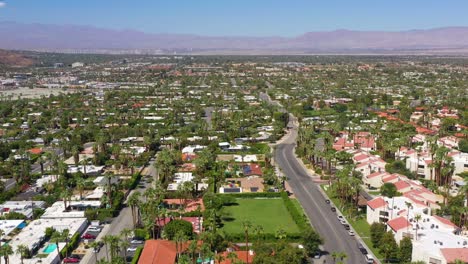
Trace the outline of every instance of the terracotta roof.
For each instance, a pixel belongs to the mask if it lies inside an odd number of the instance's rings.
[[[394,184],[399,191],[406,188],[410,187],[411,185],[405,181],[401,181],[401,180],[395,183]]]
[[[401,216],[400,217],[392,219],[387,222],[387,225],[395,231],[398,231],[409,226],[411,226],[410,222],[405,218],[406,217]]]
[[[468,248],[440,248],[441,252],[448,264],[449,263],[453,263],[457,260],[461,260],[465,262],[465,263],[468,262]]]
[[[33,149],[29,149],[28,152],[31,152],[29,153],[33,154],[37,155],[42,153],[42,149],[40,148],[31,148]]]
[[[385,200],[381,197],[378,197],[372,200],[367,202],[367,205],[373,209],[375,209],[380,208],[385,206],[386,204]]]
[[[147,240],[145,243],[144,248],[139,259],[138,264],[174,264],[176,259],[177,252],[175,242],[166,240]],[[186,242],[181,245],[182,252],[186,250],[191,242]]]
[[[458,226],[454,224],[454,223],[447,219],[436,215],[434,215],[434,218],[437,219],[437,220],[445,225],[451,226],[455,228],[458,228]]]
[[[358,162],[363,160],[369,158],[369,156],[365,154],[361,154],[353,158],[357,161],[358,161]]]
[[[248,263],[252,263],[255,256],[255,254],[253,251],[251,252],[250,253],[248,262],[247,261],[247,256],[249,253],[248,251],[233,251],[237,256],[237,260],[241,261],[243,263]],[[229,253],[230,252],[223,252],[222,254],[224,258],[224,260],[219,263],[221,264],[232,264],[231,260],[227,257]]]

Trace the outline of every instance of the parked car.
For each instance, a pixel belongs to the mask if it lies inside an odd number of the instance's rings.
[[[344,218],[342,215],[338,215],[337,217],[340,221],[345,219]]]
[[[346,225],[347,224],[346,220],[342,219],[340,221],[341,224]]]
[[[145,242],[143,240],[135,239],[134,239],[130,241],[130,244],[142,244]]]
[[[355,236],[355,235],[354,231],[350,230],[349,230],[348,234],[351,236]]]
[[[81,238],[86,239],[95,239],[96,237],[97,236],[87,233],[85,233],[85,234],[81,236]]]
[[[368,254],[366,256],[365,254],[366,263],[371,264],[375,263],[374,262],[374,257],[373,259],[372,255]]]
[[[331,211],[334,212],[336,212],[336,208],[335,207],[331,207]]]
[[[63,263],[79,263],[80,261],[80,259],[78,258],[68,257],[64,259],[63,258]]]
[[[328,199],[325,200],[327,204],[330,204],[330,200]]]
[[[88,231],[95,232],[100,232],[102,230],[101,227],[97,226],[92,226],[88,228]]]
[[[127,248],[127,252],[132,252],[136,251],[138,247],[134,246]]]
[[[349,224],[345,224],[343,225],[346,230],[350,230],[350,228]]]
[[[368,254],[368,253],[366,249],[362,244],[358,242],[358,244],[357,244],[359,249],[361,252],[361,253],[365,255]]]

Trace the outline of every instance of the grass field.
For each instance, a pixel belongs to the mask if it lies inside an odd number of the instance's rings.
[[[223,230],[228,233],[235,234],[244,232],[241,224],[245,221],[249,221],[254,226],[262,226],[265,233],[270,233],[274,234],[277,230],[281,228],[287,233],[294,233],[299,232],[299,229],[287,210],[282,199],[248,199],[240,198],[236,200],[238,204],[230,206],[225,206],[223,210],[229,215],[229,219],[226,219],[222,222],[224,223]]]

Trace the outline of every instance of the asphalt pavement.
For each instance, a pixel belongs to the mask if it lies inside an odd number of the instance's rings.
[[[330,211],[330,205],[326,203],[326,198],[322,193],[319,186],[313,182],[313,177],[311,177],[298,161],[294,153],[294,149],[297,136],[297,125],[296,123],[283,140],[276,146],[275,157],[276,162],[282,170],[295,196],[300,202],[314,229],[321,235],[324,240],[324,250],[329,254],[322,257],[319,263],[333,263],[331,252],[345,252],[347,256],[344,263],[366,263],[364,256],[357,247],[358,242],[355,237],[350,236],[347,231],[337,218],[337,213]],[[327,262],[323,262],[325,258]]]
[[[124,207],[116,218],[114,218],[110,225],[106,226],[102,231],[97,240],[99,240],[106,235],[119,235],[122,230],[126,228],[133,229],[133,224],[132,215],[130,207]],[[97,258],[98,260],[107,258],[107,250],[104,245],[98,253],[93,253],[91,248],[83,258],[80,263],[87,264],[96,264],[96,256],[93,254],[97,254]],[[141,179],[148,177],[152,177],[154,181],[157,175],[155,167],[153,165],[155,161],[151,161],[147,167],[146,175]],[[152,183],[145,182],[145,188],[137,188],[131,192],[138,191],[144,194],[144,191],[152,185]],[[132,194],[130,192],[129,196]]]

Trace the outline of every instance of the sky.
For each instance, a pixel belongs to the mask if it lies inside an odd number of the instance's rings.
[[[468,1],[464,0],[270,0],[107,0],[0,0],[0,21],[10,21],[26,23],[86,25],[103,28],[118,29],[130,29],[153,33],[176,33],[218,36],[294,36],[313,31],[328,31],[340,29],[398,31],[416,29],[426,29],[450,26],[468,26]]]

